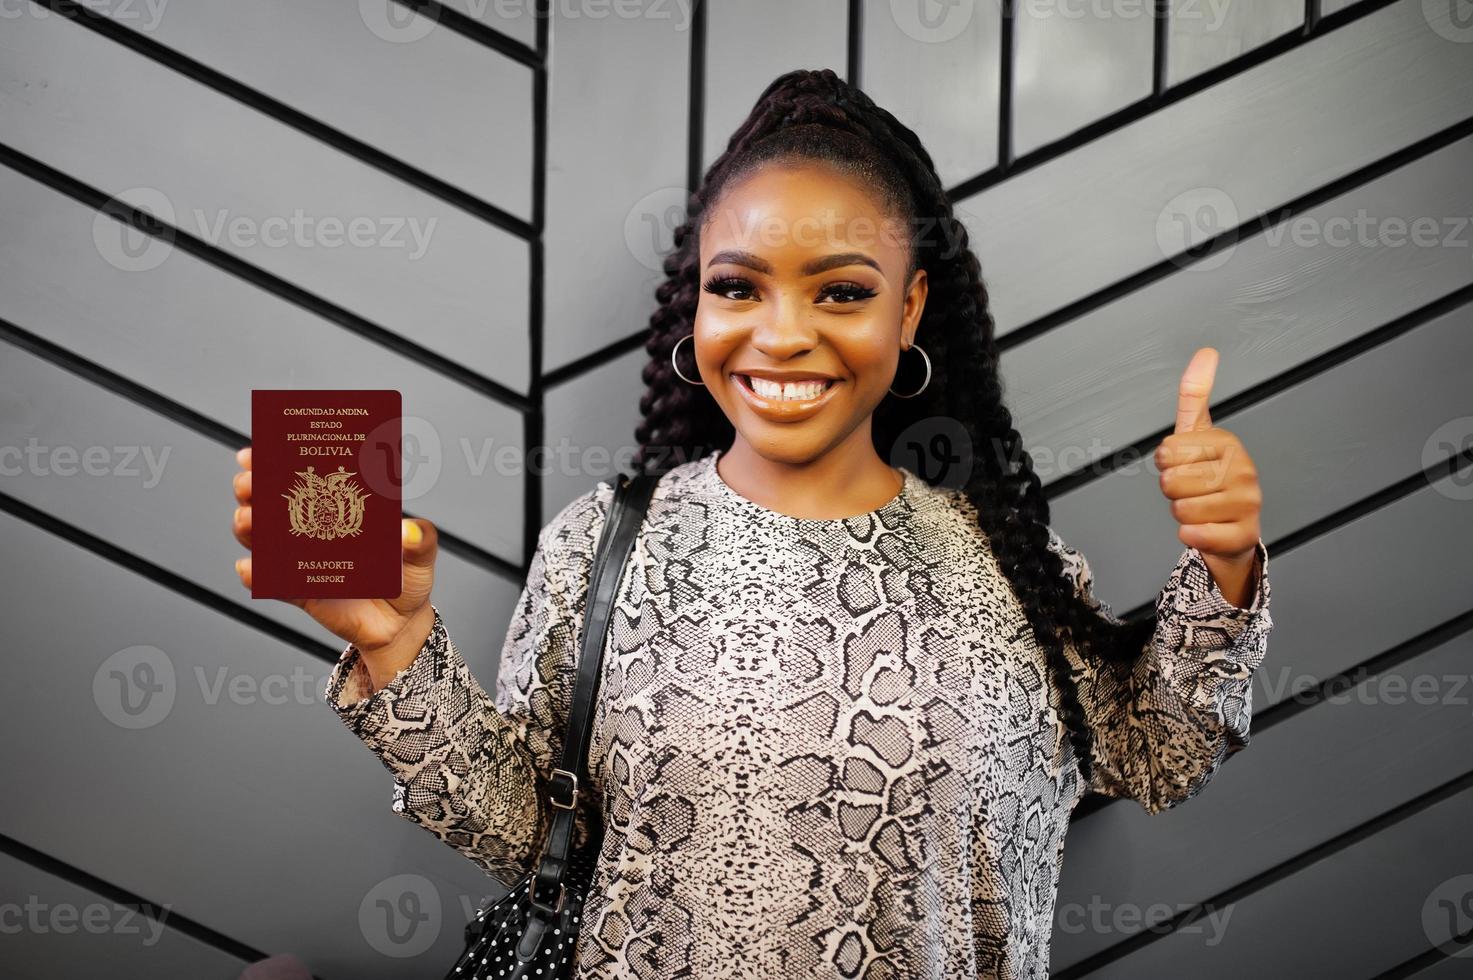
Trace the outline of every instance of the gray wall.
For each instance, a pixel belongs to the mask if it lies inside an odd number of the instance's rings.
[[[536,531],[566,501],[612,473],[632,446],[645,320],[683,195],[774,75],[794,67],[834,66],[920,132],[968,225],[995,303],[1010,401],[1052,497],[1054,525],[1092,560],[1102,595],[1123,613],[1150,602],[1181,546],[1142,455],[1170,428],[1176,376],[1198,345],[1221,350],[1213,420],[1243,436],[1261,469],[1277,626],[1255,696],[1255,741],[1192,803],[1153,818],[1132,804],[1084,805],[1068,840],[1053,951],[1056,976],[1463,976],[1448,931],[1473,928],[1471,877],[1473,573],[1473,229],[1473,26],[1445,0],[1175,1],[1159,22],[1136,1],[963,3],[736,0],[556,4],[549,19],[528,3],[296,0],[103,0],[86,5],[7,3],[0,19],[0,516],[9,663],[0,817],[0,909],[36,910],[0,946],[0,972],[16,977],[231,976],[262,955],[295,952],[322,978],[424,976],[450,961],[465,910],[492,887],[467,861],[389,811],[389,778],[317,698],[339,643],[286,603],[251,602],[234,578],[228,482],[246,435],[251,387],[396,387],[404,393],[415,470],[405,508],[443,528],[440,604],[487,686]],[[496,455],[534,444],[555,449],[545,473]],[[163,690],[147,702],[121,699],[148,671]]]

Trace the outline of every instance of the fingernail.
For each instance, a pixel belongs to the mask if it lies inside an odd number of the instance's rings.
[[[237,507],[234,512],[234,519],[236,523],[240,523],[243,519],[244,507]]]
[[[240,558],[235,561],[235,568],[238,575],[243,574],[243,564],[245,560],[244,558]]]
[[[249,447],[243,447],[236,452],[235,457],[238,463],[243,466],[245,462],[245,455]]]
[[[414,547],[419,544],[423,536],[422,532],[417,523],[411,520],[406,519],[402,521],[403,539],[404,543]]]

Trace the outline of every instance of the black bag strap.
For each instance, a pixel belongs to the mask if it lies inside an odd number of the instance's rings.
[[[620,581],[660,474],[639,472],[634,475],[619,473],[608,515],[599,540],[591,572],[585,608],[578,677],[569,713],[560,766],[554,770],[548,785],[549,802],[555,812],[536,873],[529,883],[529,896],[533,909],[551,917],[561,910],[564,891],[563,881],[572,851],[580,784],[587,780],[587,756],[593,710],[596,703],[604,643]]]

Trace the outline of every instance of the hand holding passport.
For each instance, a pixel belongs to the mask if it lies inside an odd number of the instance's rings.
[[[254,553],[236,562],[239,576],[255,598],[277,598],[298,606],[336,635],[359,646],[376,684],[384,670],[405,667],[423,642],[434,620],[429,601],[438,538],[430,521],[402,519],[401,397],[395,390],[272,390],[252,391],[252,444],[236,454],[242,468],[233,481],[238,506],[233,523],[234,537]]]

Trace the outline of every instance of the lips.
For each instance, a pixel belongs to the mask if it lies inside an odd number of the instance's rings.
[[[785,379],[784,384],[811,383],[816,390],[819,384],[825,385],[815,396],[803,398],[781,398],[759,393],[754,386],[749,375],[733,372],[730,377],[747,403],[757,415],[775,422],[791,422],[800,421],[812,416],[831,400],[842,384],[841,380],[818,378],[796,379],[790,382]],[[769,379],[758,379],[759,386]]]

